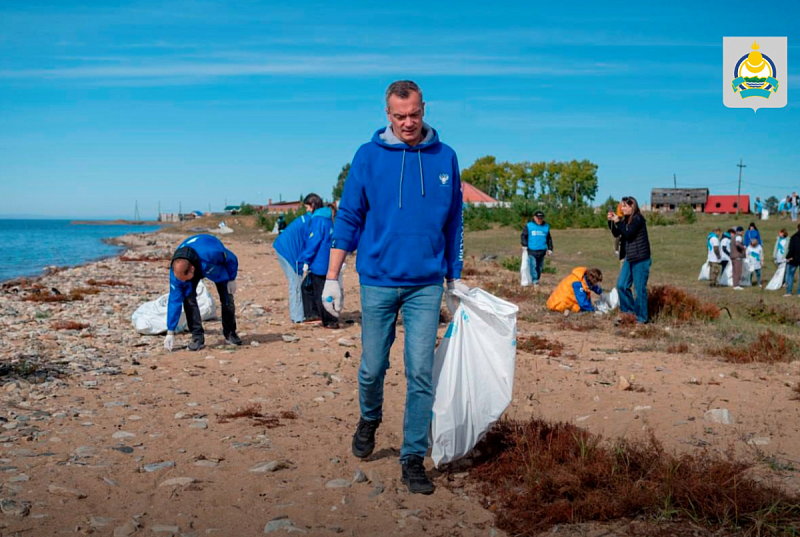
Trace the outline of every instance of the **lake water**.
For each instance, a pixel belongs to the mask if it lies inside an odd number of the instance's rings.
[[[68,220],[0,220],[0,282],[23,276],[33,276],[41,274],[47,266],[73,266],[118,254],[123,248],[107,244],[102,239],[156,230],[159,226],[131,225],[95,225],[73,224]]]

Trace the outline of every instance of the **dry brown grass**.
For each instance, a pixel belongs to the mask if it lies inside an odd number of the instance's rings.
[[[142,256],[120,256],[119,259],[124,262],[154,262],[169,261],[172,259],[168,257]]]
[[[689,347],[688,343],[684,342],[674,342],[667,346],[666,351],[671,354],[685,354],[689,352]]]
[[[496,514],[498,527],[515,536],[534,536],[556,525],[594,521],[605,522],[622,519],[649,520],[693,524],[727,534],[755,531],[759,535],[795,535],[800,528],[800,497],[748,476],[751,464],[709,453],[675,455],[667,452],[655,438],[638,442],[621,440],[612,444],[604,443],[601,438],[570,424],[532,420],[528,423],[505,421],[499,422],[478,448],[485,458],[470,470],[469,478],[478,484],[485,497],[484,506]]]
[[[757,339],[748,345],[735,346],[731,345],[719,348],[711,348],[706,350],[706,354],[721,358],[728,362],[735,363],[752,363],[756,362],[765,363],[790,362],[796,358],[798,350],[798,345],[788,337],[768,329],[758,335]]]
[[[292,411],[282,411],[277,415],[262,414],[262,405],[253,403],[229,413],[217,414],[216,416],[219,423],[227,423],[234,420],[243,418],[252,420],[251,425],[256,426],[262,426],[270,429],[281,426],[281,419],[297,419],[297,414]]]
[[[107,286],[111,287],[120,286],[124,286],[128,287],[132,284],[127,283],[117,280],[111,279],[101,280],[89,279],[86,283],[91,286]]]
[[[658,319],[681,323],[685,323],[693,321],[710,321],[719,318],[720,310],[713,304],[701,302],[698,298],[681,289],[668,285],[659,285],[648,289],[648,312],[651,319]]]
[[[517,350],[534,354],[546,354],[551,357],[557,357],[561,356],[564,348],[563,344],[557,341],[552,341],[536,335],[525,337],[519,337],[517,340]]]
[[[51,328],[54,330],[82,330],[91,326],[87,323],[71,321],[57,321],[51,324]]]

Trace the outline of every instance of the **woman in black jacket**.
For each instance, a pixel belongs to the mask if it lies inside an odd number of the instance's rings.
[[[607,215],[610,229],[614,237],[620,237],[620,252],[625,251],[625,256],[617,282],[621,312],[635,314],[638,322],[643,323],[648,322],[647,299],[647,286],[651,264],[651,256],[650,247],[645,219],[641,212],[637,202],[634,197],[622,197],[622,218],[610,210]],[[635,300],[630,288],[633,287],[635,292]]]

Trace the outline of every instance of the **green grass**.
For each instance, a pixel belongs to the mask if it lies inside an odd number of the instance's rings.
[[[687,290],[702,300],[730,310],[733,319],[724,312],[721,319],[709,326],[704,338],[698,335],[698,342],[716,341],[723,345],[733,337],[750,338],[769,325],[777,332],[797,338],[800,334],[800,298],[783,298],[784,291],[768,291],[755,287],[737,291],[730,288],[710,288],[707,282],[698,282],[697,277],[706,257],[706,238],[709,231],[715,227],[727,228],[740,225],[746,229],[750,221],[755,221],[764,242],[765,267],[762,271],[762,282],[767,283],[776,270],[771,260],[773,248],[779,229],[786,228],[790,235],[798,229],[789,220],[773,218],[767,221],[757,221],[751,215],[733,216],[713,216],[701,215],[694,224],[648,227],[653,262],[649,285],[669,284]],[[544,284],[553,286],[576,266],[596,267],[602,270],[604,277],[602,287],[609,289],[613,287],[619,273],[619,262],[613,249],[613,237],[608,229],[553,230],[554,254],[549,260],[558,275],[545,277]],[[469,233],[465,236],[465,254],[479,259],[484,254],[494,254],[501,258],[520,255],[519,229],[497,228]],[[757,314],[763,307],[776,308],[779,313],[769,315]],[[772,323],[774,317],[787,317],[795,322]]]

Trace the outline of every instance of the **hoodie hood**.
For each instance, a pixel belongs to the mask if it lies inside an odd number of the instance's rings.
[[[329,219],[332,219],[333,214],[331,209],[329,208],[331,207],[323,207],[313,212],[312,217],[321,217]]]
[[[386,148],[393,149],[411,151],[417,151],[425,149],[439,142],[438,133],[427,123],[423,122],[423,126],[422,130],[423,138],[421,142],[414,146],[410,146],[398,138],[394,133],[391,125],[377,130],[373,136],[372,141]]]
[[[400,140],[393,131],[391,125],[380,129],[373,135],[372,142],[386,149],[402,151],[402,158],[399,173],[399,182],[398,207],[402,209],[402,195],[404,175],[406,163],[406,152],[414,152],[417,154],[420,180],[420,189],[422,197],[425,198],[424,174],[422,160],[422,151],[427,149],[440,143],[437,132],[428,124],[423,122],[423,140],[415,146],[411,146]]]

